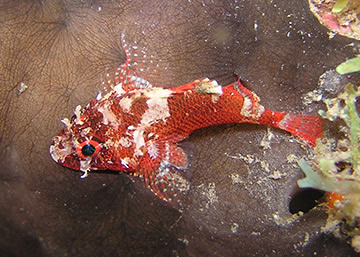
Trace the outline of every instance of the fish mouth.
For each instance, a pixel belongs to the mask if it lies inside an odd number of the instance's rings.
[[[58,135],[54,137],[52,143],[49,148],[50,155],[53,160],[54,161],[64,166],[73,169],[77,169],[77,171],[80,167],[80,162],[77,157],[73,156],[73,147],[71,142],[64,131],[61,131]]]

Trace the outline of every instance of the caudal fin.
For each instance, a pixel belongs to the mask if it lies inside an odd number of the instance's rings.
[[[316,139],[322,137],[324,123],[322,118],[318,116],[314,115],[294,114],[286,114],[282,120],[278,123],[279,128],[283,129],[305,140],[309,145],[314,146],[316,145]]]

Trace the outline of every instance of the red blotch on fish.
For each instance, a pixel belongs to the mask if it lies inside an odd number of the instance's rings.
[[[222,88],[215,80],[201,78],[187,84],[172,88],[152,87],[150,82],[141,77],[137,62],[137,48],[133,47],[135,54],[133,60],[123,37],[122,42],[126,55],[126,62],[118,68],[109,92],[100,94],[85,107],[77,106],[71,119],[63,119],[64,129],[55,137],[49,151],[54,161],[66,167],[84,172],[82,177],[86,177],[89,171],[104,170],[122,171],[130,175],[141,177],[154,194],[165,201],[172,202],[189,189],[189,182],[178,172],[187,168],[186,153],[176,144],[191,134],[194,130],[219,124],[238,123],[249,123],[266,125],[285,130],[299,137],[311,146],[315,146],[317,139],[322,136],[323,126],[323,120],[318,116],[303,114],[294,114],[272,111],[259,104],[259,97],[243,86],[239,80]]]

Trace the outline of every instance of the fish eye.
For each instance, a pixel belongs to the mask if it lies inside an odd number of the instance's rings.
[[[83,146],[81,150],[82,154],[85,156],[90,156],[94,153],[96,149],[94,145],[90,144],[87,144]]]
[[[91,157],[96,155],[95,154],[99,152],[101,148],[100,144],[96,141],[92,140],[86,140],[76,147],[76,151],[79,157],[83,159],[87,157]]]

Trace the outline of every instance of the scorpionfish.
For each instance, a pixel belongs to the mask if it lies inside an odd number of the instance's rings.
[[[186,153],[176,144],[184,139],[195,130],[213,125],[233,123],[250,123],[267,125],[287,131],[301,138],[311,146],[316,145],[316,139],[322,135],[323,127],[323,121],[319,116],[302,114],[294,114],[272,111],[259,104],[258,96],[243,86],[239,80],[227,86],[223,87],[214,80],[206,78],[201,78],[187,84],[172,88],[153,87],[150,82],[140,76],[137,60],[137,47],[133,45],[131,53],[123,37],[122,43],[126,56],[126,62],[117,69],[113,83],[109,82],[110,90],[105,95],[101,93],[84,108],[77,106],[71,119],[62,119],[64,127],[59,134],[54,137],[50,150],[51,157],[56,162],[66,167],[84,172],[82,178],[86,177],[90,170],[106,170],[121,171],[131,175],[141,177],[152,192],[159,198],[172,203],[181,192],[189,190],[189,183],[177,172],[187,167]]]

